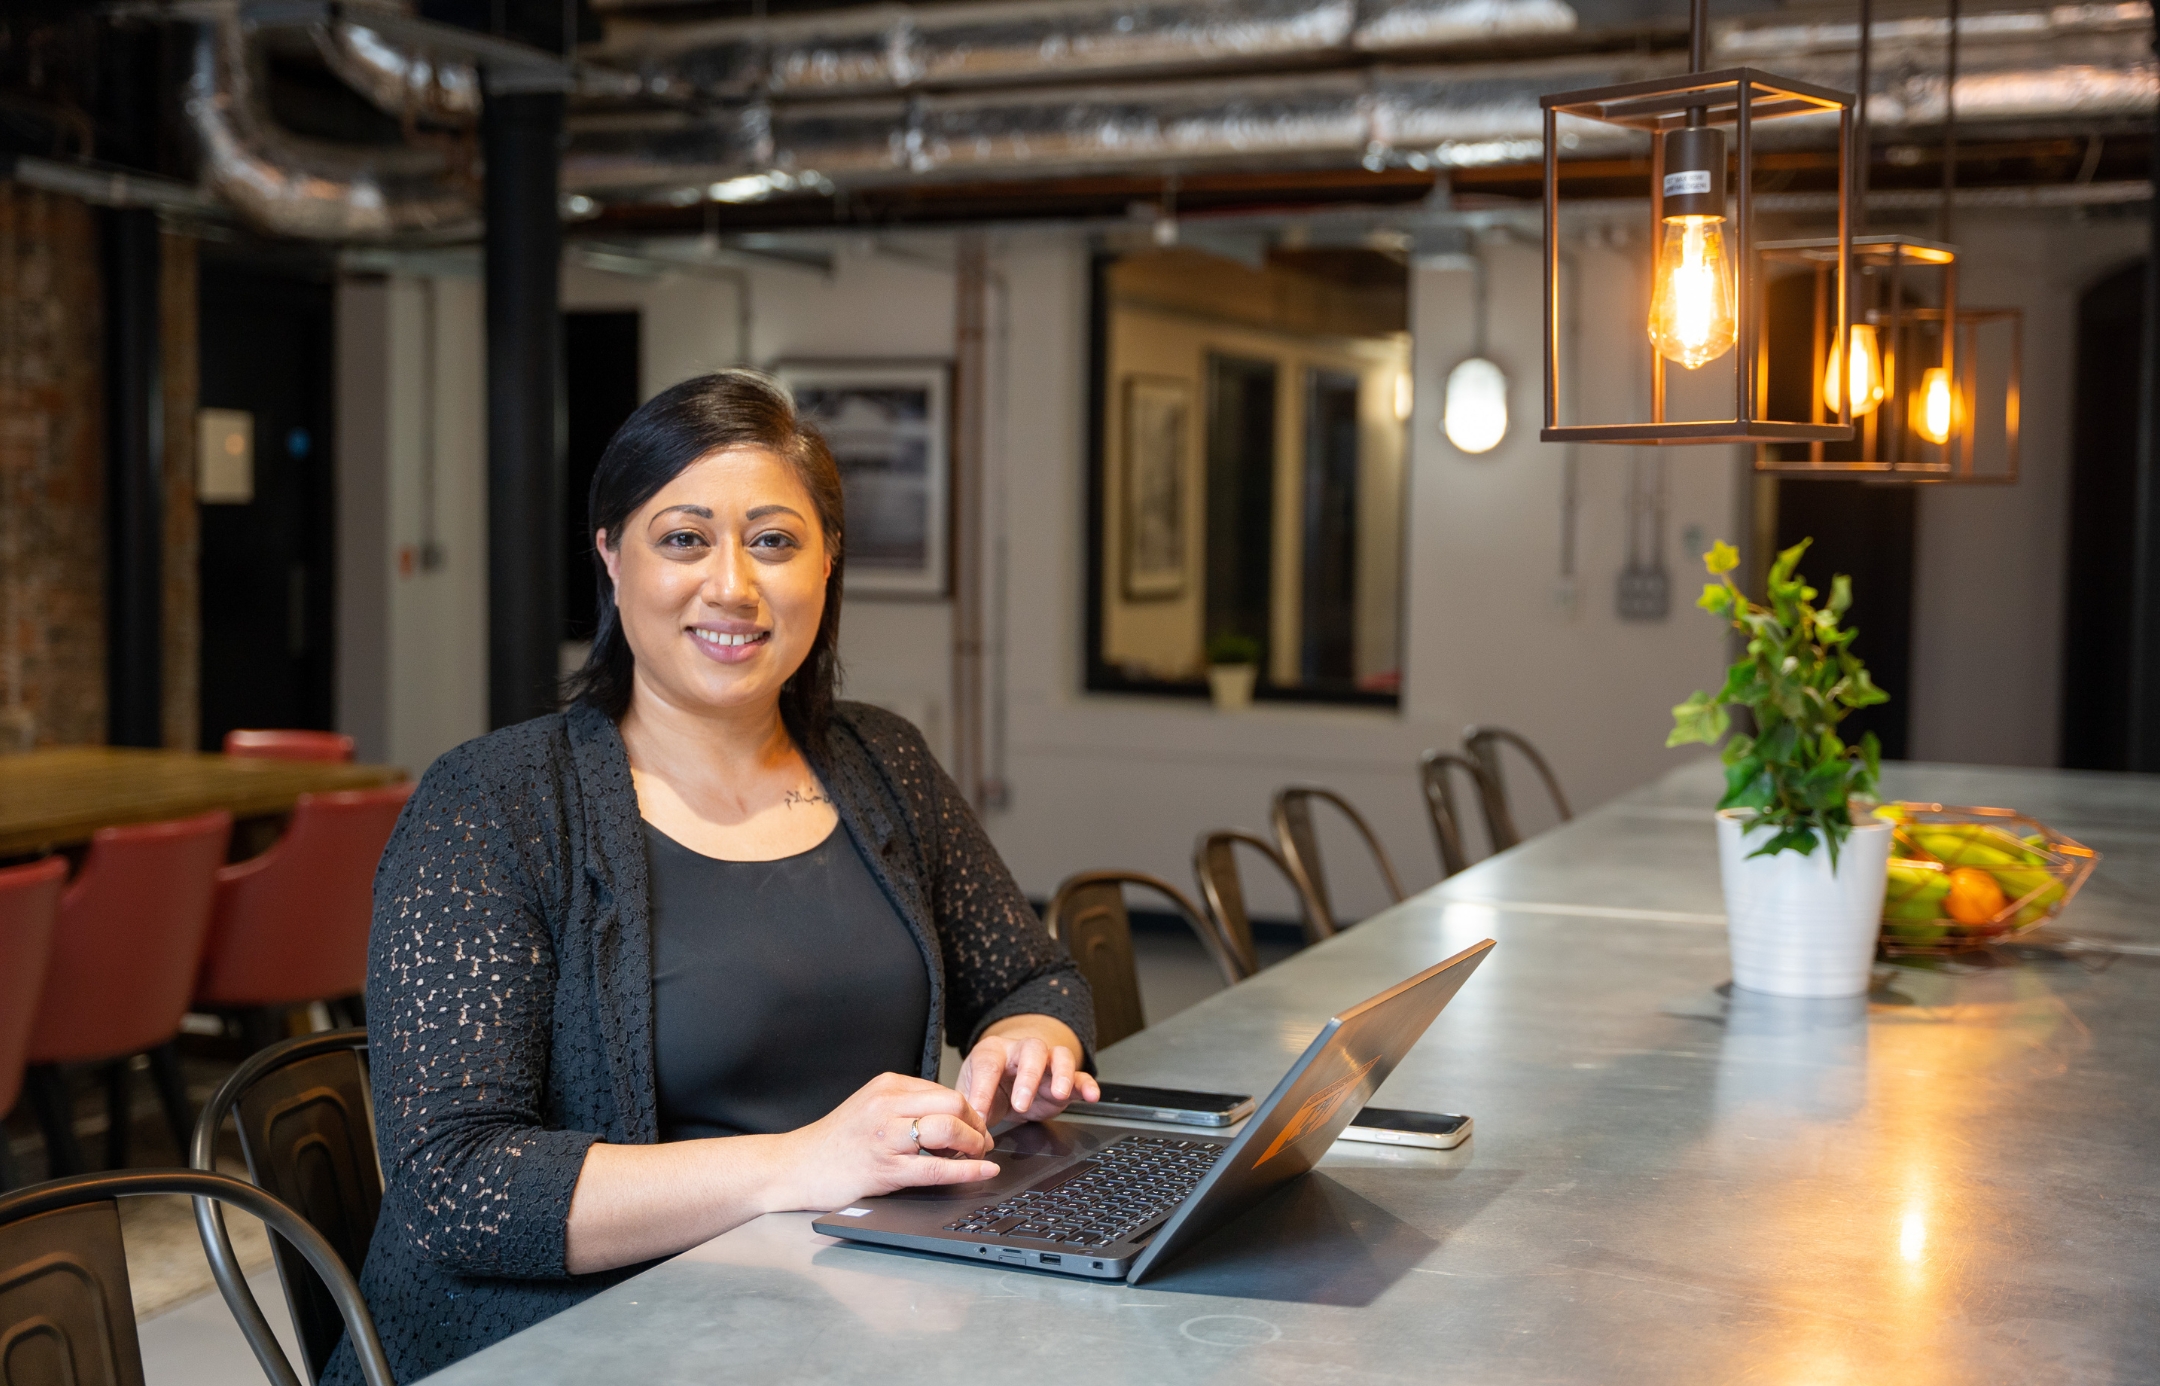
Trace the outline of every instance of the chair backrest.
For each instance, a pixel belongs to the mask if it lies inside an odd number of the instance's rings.
[[[1149,889],[1168,899],[1199,939],[1229,985],[1240,980],[1240,972],[1227,944],[1199,908],[1172,884],[1146,873],[1107,870],[1078,873],[1060,884],[1044,917],[1050,933],[1064,943],[1089,983],[1094,1000],[1098,1047],[1110,1045],[1146,1027],[1131,939],[1130,919],[1122,890],[1128,885]]]
[[[1250,916],[1245,901],[1236,853],[1241,846],[1260,855],[1278,871],[1298,901],[1307,937],[1316,936],[1315,916],[1317,907],[1298,878],[1271,842],[1255,833],[1242,830],[1221,830],[1202,834],[1196,841],[1193,860],[1195,876],[1212,921],[1221,933],[1243,979],[1253,976],[1259,969]]]
[[[1314,909],[1314,919],[1323,937],[1347,927],[1335,910],[1328,886],[1313,810],[1315,802],[1329,804],[1349,821],[1369,848],[1394,903],[1402,901],[1406,896],[1386,851],[1362,815],[1340,795],[1321,787],[1291,786],[1277,791],[1272,804],[1272,821],[1278,849]]]
[[[1453,777],[1460,774],[1468,777],[1481,807],[1490,800],[1489,782],[1481,766],[1467,757],[1446,751],[1429,750],[1420,759],[1420,784],[1427,805],[1444,878],[1466,869],[1470,863],[1463,831],[1463,820],[1454,795]]]
[[[199,1169],[214,1169],[218,1134],[229,1111],[233,1116],[251,1179],[306,1219],[354,1277],[360,1272],[379,1212],[383,1189],[369,1100],[365,1029],[350,1029],[300,1037],[257,1052],[229,1077],[198,1117],[189,1162]],[[313,1377],[319,1377],[345,1326],[333,1294],[306,1259],[285,1243],[273,1242],[277,1266],[293,1322]],[[221,1214],[213,1205],[197,1204],[198,1230],[214,1265],[236,1262]],[[262,1316],[243,1278],[218,1278],[229,1307],[244,1324]]]
[[[210,917],[216,871],[224,859],[231,829],[231,816],[220,811],[188,819],[104,829],[95,834],[79,874],[60,897],[56,927],[29,1049],[31,1062],[59,1062],[135,1054],[155,1047],[175,1035],[192,993]]]
[[[11,1109],[19,1095],[31,1030],[47,968],[58,903],[67,874],[66,859],[56,855],[28,865],[0,870],[0,1116]]]
[[[1485,811],[1493,847],[1496,852],[1515,846],[1522,840],[1508,796],[1501,749],[1511,746],[1528,760],[1542,781],[1562,822],[1572,819],[1571,809],[1557,778],[1545,759],[1527,739],[1507,729],[1473,724],[1464,730],[1465,751],[1485,771]]]
[[[300,1252],[330,1286],[368,1386],[391,1386],[392,1378],[376,1331],[354,1278],[315,1230],[283,1203],[242,1180],[199,1170],[144,1170],[62,1178],[0,1196],[0,1381],[16,1386],[141,1386],[144,1379],[116,1198],[125,1196],[178,1195],[233,1205],[257,1217]],[[241,1326],[268,1380],[281,1386],[300,1386],[271,1329],[259,1322]],[[236,1260],[220,1265],[213,1251],[213,1271],[239,1278]]]
[[[351,736],[329,731],[293,729],[240,729],[227,732],[222,744],[224,754],[235,757],[348,762],[354,761],[356,743]]]
[[[363,989],[375,870],[398,815],[416,785],[409,781],[379,788],[301,795],[285,832],[268,852],[219,871],[213,919],[195,995],[199,1004],[236,1006],[279,1005],[351,995]]]

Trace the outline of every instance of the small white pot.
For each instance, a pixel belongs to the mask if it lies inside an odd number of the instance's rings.
[[[1251,664],[1229,665],[1210,665],[1208,671],[1210,689],[1213,705],[1220,711],[1239,711],[1251,707],[1258,666]]]
[[[1845,997],[1867,992],[1880,929],[1893,825],[1870,814],[1856,824],[1841,850],[1834,874],[1823,842],[1805,856],[1789,851],[1761,857],[1748,856],[1775,831],[1762,825],[1742,835],[1745,810],[1731,809],[1718,813],[1717,829],[1734,983],[1748,990],[1789,997]]]

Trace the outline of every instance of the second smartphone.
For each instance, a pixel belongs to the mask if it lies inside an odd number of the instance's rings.
[[[1101,1100],[1093,1103],[1075,1101],[1066,1109],[1069,1115],[1131,1118],[1186,1125],[1217,1127],[1229,1125],[1254,1111],[1255,1100],[1249,1095],[1190,1091],[1106,1082],[1101,1082]]]

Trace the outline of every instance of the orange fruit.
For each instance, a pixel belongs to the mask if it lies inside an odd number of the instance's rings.
[[[2002,910],[2007,900],[1998,881],[1987,871],[1972,867],[1960,867],[1948,873],[1949,892],[1945,900],[1945,910],[1954,921],[1970,925],[1984,924]]]

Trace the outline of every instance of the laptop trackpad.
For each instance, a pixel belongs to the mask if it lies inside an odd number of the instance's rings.
[[[998,1195],[1024,1187],[1066,1162],[1065,1157],[1012,1155],[1000,1150],[993,1156],[1002,1169],[999,1176],[993,1179],[953,1185],[911,1187],[885,1195],[885,1199],[923,1201],[971,1200],[978,1203],[993,1199]]]

